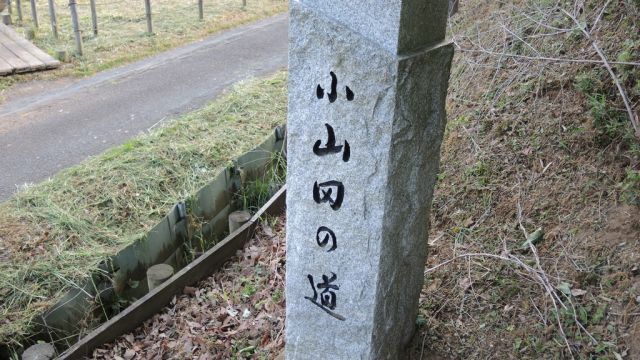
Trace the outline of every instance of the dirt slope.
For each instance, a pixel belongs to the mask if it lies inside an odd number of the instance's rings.
[[[622,97],[596,48],[600,49],[628,98],[632,114],[637,117],[639,98],[640,3],[636,1],[531,1],[500,2],[473,0],[463,2],[451,25],[450,34],[458,46],[451,79],[449,103],[449,124],[444,144],[440,179],[432,210],[431,250],[427,266],[426,285],[422,292],[420,330],[414,342],[416,359],[477,358],[559,358],[640,359],[640,271],[640,141],[636,138]],[[528,235],[534,246],[525,243]]]

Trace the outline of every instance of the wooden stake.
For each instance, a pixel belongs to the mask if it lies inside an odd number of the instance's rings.
[[[149,34],[153,34],[152,21],[152,19],[151,0],[145,0],[145,5],[147,24],[147,33]]]
[[[69,60],[66,50],[59,49],[61,50],[56,50],[56,59],[57,59],[62,62],[68,62]]]
[[[36,4],[36,0],[30,0],[31,12],[32,19],[34,27],[37,28],[38,28],[39,25],[38,20]]]
[[[229,232],[232,233],[243,225],[251,219],[251,214],[247,211],[235,211],[230,214],[228,218],[229,226]]]
[[[97,36],[98,34],[98,28],[97,17],[96,4],[95,0],[90,0],[91,15],[92,17],[93,32],[94,36]]]
[[[55,4],[54,0],[48,0],[49,15],[51,24],[52,33],[54,38],[58,40],[58,28],[56,15]]]
[[[22,14],[21,4],[21,0],[16,0],[16,8],[18,17],[18,21],[21,22],[22,22],[23,19]]]
[[[75,36],[77,53],[79,56],[83,56],[83,49],[81,32],[80,30],[76,5],[76,0],[69,0],[69,5],[72,21],[73,28]]]
[[[150,291],[158,287],[168,279],[174,274],[174,269],[170,265],[164,264],[158,264],[151,267],[147,270],[147,276],[148,290]]]
[[[198,0],[199,18],[202,21],[204,18],[203,1],[204,0]]]
[[[40,360],[49,360],[54,358],[56,353],[56,349],[52,344],[48,343],[39,343],[31,346],[25,350],[22,356],[22,359],[27,360],[31,360],[35,359]]]

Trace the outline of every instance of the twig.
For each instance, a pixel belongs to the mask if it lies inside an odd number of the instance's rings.
[[[606,63],[602,60],[584,59],[577,59],[561,58],[542,56],[531,56],[497,52],[485,49],[477,50],[479,49],[474,49],[464,48],[458,45],[458,51],[476,53],[483,53],[494,56],[503,56],[513,58],[518,58],[526,60],[545,61],[557,62],[574,63],[581,63],[603,65]],[[608,61],[609,64],[635,66],[640,68],[640,62],[609,61]]]
[[[422,360],[423,359],[425,343],[427,334],[426,331],[423,337],[422,343],[420,356],[420,360]]]
[[[465,131],[471,140],[473,144],[476,149],[476,154],[481,153],[481,149],[477,142],[475,140],[473,136],[467,128],[463,125],[462,126],[462,127]]]
[[[529,235],[527,231],[524,227],[522,223],[522,217],[523,219],[522,212],[522,208],[520,204],[520,203],[519,199],[516,205],[517,209],[517,217],[519,226],[525,238],[525,240],[528,240],[529,239]]]
[[[611,2],[611,0],[608,0],[604,5],[595,20],[591,28],[593,30],[595,30],[597,27],[598,23],[601,19],[603,15],[605,10]]]
[[[598,342],[592,335],[580,322],[577,317],[577,312],[575,307],[573,303],[570,298],[567,297],[572,308],[575,322],[581,330],[585,332],[589,337],[591,340],[593,345],[599,344],[598,343]]]
[[[538,314],[538,315],[542,321],[545,326],[547,325],[547,319],[542,313],[535,303],[531,297],[530,295],[529,298],[529,299],[532,305]]]
[[[615,84],[622,98],[630,120],[634,129],[636,137],[640,140],[640,124],[637,117],[632,110],[627,94],[615,73],[614,73],[606,56],[588,30],[580,24],[578,20],[571,14],[565,10],[561,9],[563,13],[573,20],[576,26],[587,38],[591,43],[592,46],[601,58],[604,67],[606,68]]]
[[[536,49],[530,44],[515,33],[509,29],[503,24],[501,22],[500,26],[507,32],[519,40],[539,56],[540,54],[538,50]]]
[[[533,276],[536,281],[545,291],[550,298],[555,309],[557,322],[560,333],[569,352],[570,358],[574,358],[572,350],[561,322],[558,301],[566,308],[566,306],[559,299],[555,293],[555,288],[550,284],[548,279],[542,270],[533,268],[523,262],[518,258],[510,254],[506,256],[487,253],[464,253],[456,256],[424,271],[425,274],[432,272],[448,264],[463,258],[481,257],[495,259],[505,261],[514,264],[523,269],[528,273]],[[537,262],[539,262],[539,258],[535,254]],[[535,245],[531,244],[529,245],[535,249]]]
[[[536,266],[539,273],[537,274],[541,282],[545,288],[552,301],[552,303],[556,312],[557,323],[559,328],[560,333],[561,333],[566,346],[572,359],[574,358],[571,347],[564,331],[560,317],[560,312],[558,306],[559,302],[565,309],[566,307],[562,301],[557,295],[554,288],[551,284],[542,267],[540,261],[536,248],[532,241],[529,241],[529,236],[522,223],[522,208],[520,204],[520,200],[518,198],[517,207],[517,213],[519,226],[525,235],[525,240],[536,262]]]

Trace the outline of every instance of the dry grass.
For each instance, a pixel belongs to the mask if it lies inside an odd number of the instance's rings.
[[[422,295],[414,355],[415,359],[486,359],[595,358],[599,359],[640,358],[640,310],[637,298],[640,294],[640,221],[640,150],[619,91],[589,41],[560,8],[579,15],[581,23],[600,25],[589,29],[610,62],[635,111],[640,101],[639,68],[627,62],[637,62],[640,49],[638,1],[602,1],[529,0],[488,2],[480,0],[461,3],[461,12],[454,17],[450,33],[458,45],[450,89],[449,122],[443,149],[442,168],[432,210],[432,234],[426,282]],[[528,237],[540,227],[545,235],[532,246],[523,246]]]
[[[553,8],[574,5],[569,1],[541,1],[491,2],[476,0],[461,4],[461,13],[453,19],[451,30],[458,46],[451,82],[448,109],[450,119],[443,148],[442,168],[432,210],[432,229],[430,250],[412,359],[640,359],[640,308],[636,299],[640,294],[640,207],[640,149],[616,86],[588,41],[573,29],[572,21]],[[640,43],[637,20],[639,9],[630,3],[610,3],[593,33],[612,62],[637,62]],[[160,314],[151,322],[108,346],[110,356],[131,350],[129,337],[144,345],[132,349],[137,354],[159,351],[154,342],[145,347],[144,342],[153,332],[148,324],[165,325]],[[640,100],[639,68],[615,63],[616,73],[635,107]],[[198,351],[236,355],[232,344],[191,341],[199,346]],[[586,1],[583,10],[585,21],[592,22],[604,5],[597,1]],[[570,30],[553,35],[530,18]],[[233,288],[226,296],[237,299],[242,289]],[[272,291],[282,291],[281,284],[274,285]],[[199,303],[208,312],[208,302]],[[201,313],[197,308],[188,310],[193,314]],[[262,351],[260,344],[251,350]]]
[[[640,4],[629,1],[532,1],[489,2],[477,0],[460,4],[460,13],[453,18],[450,33],[458,48],[451,78],[449,105],[449,122],[443,149],[441,175],[433,203],[431,249],[421,303],[420,333],[416,338],[415,359],[457,358],[472,359],[488,358],[521,359],[558,358],[601,359],[636,358],[640,355],[640,309],[636,298],[640,293],[637,265],[640,260],[640,145],[636,138],[620,92],[600,56],[594,51],[594,41],[601,48],[636,112],[640,101],[640,69],[637,65],[640,53]],[[545,235],[531,247],[524,243],[540,227]],[[587,23],[591,40],[579,29]],[[579,19],[578,26],[563,10]]]
[[[84,57],[73,57],[70,63],[57,70],[39,73],[0,78],[0,90],[7,89],[12,83],[38,79],[48,79],[66,76],[87,76],[99,71],[111,68],[197,40],[216,32],[280,13],[287,9],[288,3],[284,0],[248,0],[246,8],[242,6],[242,0],[204,0],[204,21],[199,21],[197,0],[178,1],[164,0],[152,0],[152,12],[154,36],[147,35],[144,0],[96,0],[99,34],[95,37],[93,33],[89,0],[78,0],[78,11],[84,46]],[[54,38],[51,31],[47,1],[40,0],[37,4],[39,23],[34,44],[53,55],[57,49],[66,49],[70,55],[75,52],[75,43],[67,1],[60,0],[56,1],[57,16],[59,25],[59,41]],[[29,1],[23,1],[23,23],[15,28],[19,33],[33,27],[30,14]],[[13,17],[15,22],[17,16],[14,7]]]
[[[0,343],[19,343],[28,333],[31,319],[50,305],[75,282],[86,277],[99,261],[144,235],[176,202],[188,198],[211,179],[234,158],[252,148],[286,119],[286,76],[282,72],[272,77],[239,85],[228,94],[201,110],[194,112],[80,165],[61,172],[50,180],[26,189],[0,206]]]
[[[458,47],[450,88],[449,123],[443,148],[442,169],[434,201],[430,252],[412,359],[601,359],[640,358],[640,311],[637,298],[640,294],[640,252],[640,150],[619,91],[592,46],[570,18],[563,16],[559,7],[582,13],[582,20],[593,25],[604,4],[597,1],[585,1],[580,11],[572,1],[540,1],[490,2],[475,0],[461,5],[461,13],[453,19],[451,30]],[[606,54],[635,109],[640,99],[639,68],[625,63],[637,62],[640,43],[638,32],[638,7],[631,2],[609,2],[592,34]],[[108,348],[124,353],[129,348],[126,337]],[[146,339],[145,327],[136,331],[136,340]],[[241,289],[232,289],[227,297],[237,298]],[[201,344],[201,350],[216,349],[214,344]],[[538,23],[550,24],[559,30],[548,29]],[[156,351],[151,344],[141,352]]]

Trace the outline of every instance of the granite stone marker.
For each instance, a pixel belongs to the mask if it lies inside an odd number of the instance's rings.
[[[329,359],[398,359],[413,335],[426,255],[429,211],[439,163],[440,147],[445,126],[445,103],[453,46],[444,42],[449,0],[290,0],[290,17],[287,211],[286,358],[290,360]]]

